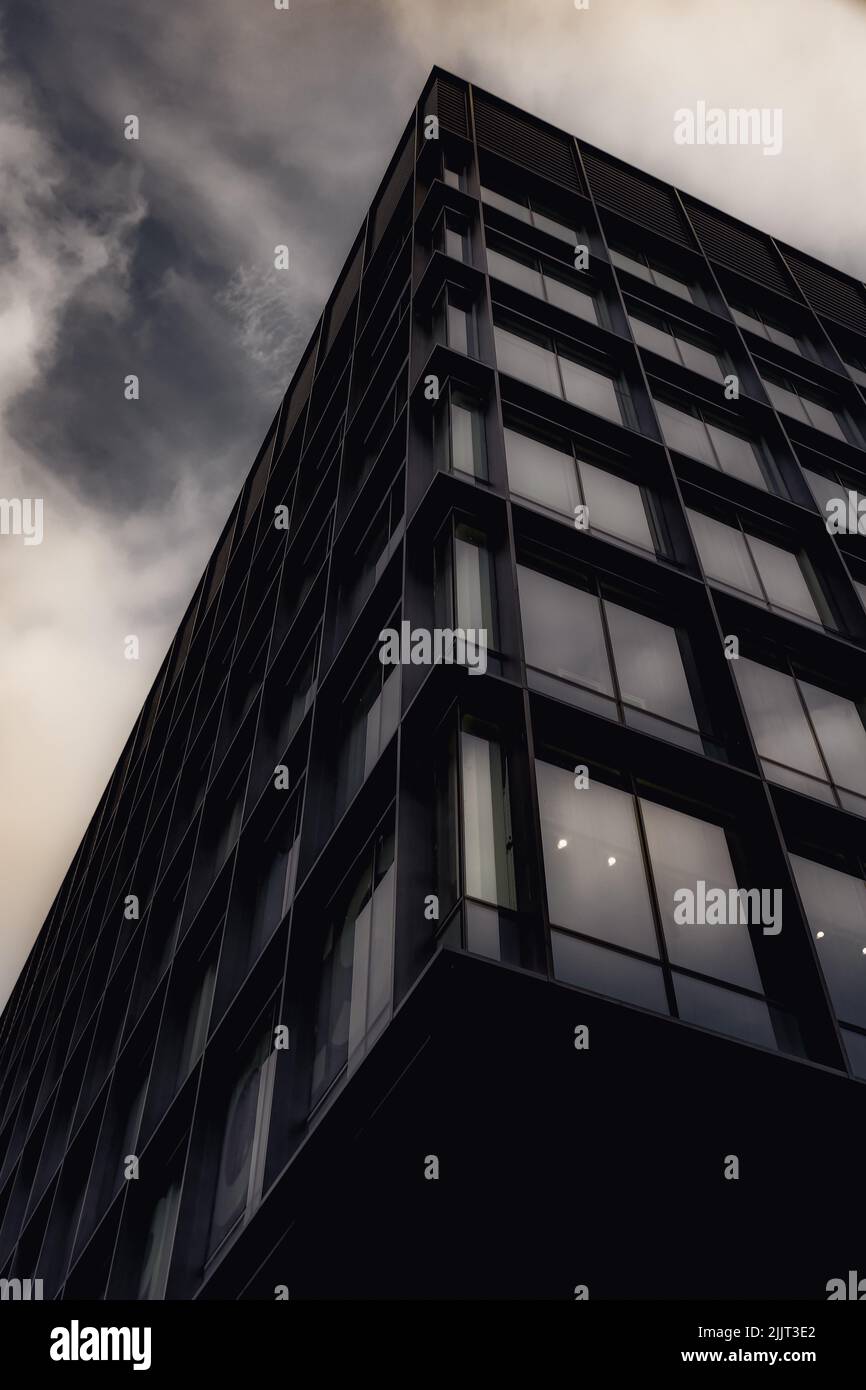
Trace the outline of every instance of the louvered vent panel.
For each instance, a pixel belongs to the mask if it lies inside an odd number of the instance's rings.
[[[747,276],[772,289],[789,296],[793,295],[793,287],[785,272],[784,266],[768,239],[736,222],[686,199],[687,209],[698,237],[709,259]]]
[[[404,143],[387,183],[382,192],[373,212],[370,254],[372,256],[382,237],[395,210],[412,171],[414,152],[414,124]]]
[[[584,163],[591,190],[596,201],[624,217],[642,224],[682,245],[691,247],[693,243],[689,230],[672,192],[649,178],[582,146]]]
[[[571,140],[566,136],[548,127],[534,123],[487,97],[477,96],[474,105],[476,135],[478,143],[541,175],[578,192],[583,192],[578,172]]]
[[[866,332],[866,296],[861,286],[857,282],[838,275],[794,252],[783,250],[782,255],[796,279],[807,301],[816,312],[826,315],[861,332]]]
[[[440,77],[435,83],[427,109],[430,112],[437,115],[441,125],[447,129],[464,137],[468,136],[468,124],[465,92],[458,84],[448,79]]]

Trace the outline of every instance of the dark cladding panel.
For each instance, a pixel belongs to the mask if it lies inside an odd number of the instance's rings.
[[[583,192],[574,154],[574,143],[570,137],[540,122],[534,120],[483,94],[476,94],[474,100],[475,129],[478,143],[547,178],[554,180],[576,192]]]
[[[589,147],[581,145],[581,151],[592,194],[597,202],[626,218],[640,223],[682,245],[692,247],[693,241],[672,189]]]
[[[841,275],[799,253],[780,247],[782,255],[811,307],[818,313],[834,319],[860,332],[866,333],[866,295],[860,283]]]
[[[750,278],[777,292],[790,296],[794,293],[794,288],[769,238],[701,204],[685,199],[687,210],[703,249],[709,259]]]

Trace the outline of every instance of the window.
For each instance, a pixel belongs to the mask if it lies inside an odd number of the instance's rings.
[[[149,1222],[136,1298],[140,1301],[160,1300],[164,1297],[179,1205],[180,1184],[174,1181],[156,1203]]]
[[[792,853],[791,863],[835,1012],[840,1021],[866,1029],[866,884],[861,878]]]
[[[729,892],[739,887],[723,828],[593,780],[587,789],[577,790],[571,771],[539,760],[536,765],[547,894],[556,978],[662,1012],[669,1012],[663,969],[668,966],[679,1017],[770,1047],[777,1047],[772,1009],[761,996],[761,979],[748,930],[739,924],[714,928],[680,925],[674,919],[675,893],[687,887],[697,893],[699,883]]]
[[[443,179],[447,185],[457,190],[465,191],[467,186],[467,171],[465,165],[457,163],[454,156],[446,153],[443,163]]]
[[[861,815],[866,814],[866,732],[858,706],[849,700],[801,679],[742,657],[733,665],[758,751],[768,778]]]
[[[319,982],[311,1098],[314,1105],[347,1066],[350,1074],[383,1030],[391,1015],[394,936],[394,838],[392,832],[378,837],[372,852],[362,868],[345,908],[331,924],[325,936]]]
[[[842,359],[848,371],[855,381],[861,386],[866,387],[866,365],[863,360],[858,359],[846,356]]]
[[[355,619],[381,577],[387,565],[400,543],[402,535],[404,476],[402,469],[360,540],[352,557],[349,578],[341,587],[340,600],[341,615],[345,632]]]
[[[255,960],[284,917],[294,897],[300,842],[301,796],[300,789],[294,795],[292,804],[274,832],[270,835],[260,862],[258,878],[250,918],[250,946],[248,962]]]
[[[484,534],[462,524],[456,527],[452,544],[453,568],[446,562],[448,574],[441,626],[445,628],[459,627],[485,633],[488,646],[497,646],[496,631],[495,581],[491,555]]]
[[[575,231],[550,214],[534,198],[518,201],[482,185],[481,192],[482,200],[492,206],[557,238],[576,245],[577,239]]]
[[[211,1221],[208,1254],[209,1260],[242,1218],[255,1209],[261,1194],[265,1158],[266,1140],[272,1091],[275,1053],[271,1049],[272,1034],[268,1028],[247,1054],[235,1080],[226,1113]]]
[[[598,304],[593,295],[555,271],[544,261],[527,253],[517,254],[510,249],[505,253],[493,247],[488,247],[487,254],[490,274],[538,298],[546,299],[551,303],[587,321],[597,323],[601,321]]]
[[[314,699],[317,652],[317,639],[314,639],[286,684],[281,702],[282,706],[279,729],[276,741],[276,754],[279,758],[286,752],[295,734]]]
[[[216,978],[217,960],[213,958],[204,965],[202,977],[195,988],[194,999],[188,1014],[186,1027],[178,1061],[178,1068],[176,1074],[176,1086],[184,1081],[198,1061],[203,1052],[208,1028]]]
[[[837,475],[825,476],[803,466],[803,471],[819,510],[827,519],[835,511],[840,500],[845,503],[847,511],[848,491],[855,492],[854,505],[857,509],[864,495],[844,481]],[[828,509],[830,502],[834,505]]]
[[[437,248],[453,259],[471,264],[471,255],[469,229],[466,219],[448,210],[438,223],[439,229],[436,241]]]
[[[804,356],[802,344],[795,337],[784,330],[755,308],[748,309],[730,305],[730,311],[736,323],[741,327],[777,345]]]
[[[699,555],[707,576],[759,600],[771,609],[790,612],[817,624],[823,621],[810,586],[815,583],[805,561],[795,554],[721,522],[702,513],[687,509]]]
[[[448,287],[438,300],[435,312],[436,328],[436,336],[454,350],[468,356],[477,356],[477,338],[474,309],[457,291]]]
[[[773,406],[782,413],[824,432],[844,442],[848,442],[848,436],[841,423],[841,417],[837,412],[810,396],[802,393],[792,379],[767,376],[762,373],[762,381]]]
[[[667,320],[648,321],[628,314],[629,320],[635,340],[639,346],[658,353],[694,371],[719,381],[724,381],[726,370],[720,357],[710,350],[677,334]]]
[[[554,350],[549,339],[532,340],[496,325],[494,330],[498,365],[500,370],[543,390],[561,396],[584,409],[618,423],[626,423],[622,388],[614,378],[565,355],[564,350]]]
[[[509,908],[516,908],[516,891],[507,760],[503,748],[497,743],[465,730],[461,735],[461,763],[463,806],[463,838],[465,891],[468,896]]]
[[[696,406],[690,413],[656,397],[655,404],[664,441],[670,449],[699,460],[725,473],[768,491],[761,453],[757,443],[710,422]]]
[[[395,731],[399,720],[400,670],[398,666],[386,666],[379,660],[378,649],[370,659],[365,670],[345,703],[343,721],[345,731],[337,771],[338,810],[345,809],[370,772]]]
[[[660,269],[656,264],[652,263],[641,253],[627,253],[610,247],[610,257],[612,264],[618,268],[638,277],[684,299],[695,302],[695,296],[690,286],[680,278]]]
[[[524,566],[518,566],[521,613],[529,683],[581,706],[703,752],[703,744],[676,631],[664,623]]]
[[[435,418],[434,448],[439,469],[461,472],[482,480],[487,478],[486,440],[483,408],[478,399],[450,387]]]

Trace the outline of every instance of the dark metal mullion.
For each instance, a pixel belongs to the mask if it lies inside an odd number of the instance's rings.
[[[620,723],[625,725],[624,705],[615,660],[613,644],[606,615],[604,599],[601,593],[601,587],[596,580],[597,588],[596,595],[599,603],[602,631],[607,653],[618,716]]]

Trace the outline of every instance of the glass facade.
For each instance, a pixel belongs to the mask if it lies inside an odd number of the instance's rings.
[[[805,274],[788,314],[778,285],[798,276],[798,254],[747,228],[762,252],[739,268],[720,263],[704,206],[577,140],[439,73],[421,98],[0,1021],[0,1278],[32,1275],[47,1231],[46,1297],[273,1298],[271,1212],[307,1214],[306,1194],[321,1180],[312,1209],[355,1220],[334,1189],[335,1149],[359,1154],[447,1055],[464,1076],[481,1034],[467,1023],[471,990],[509,990],[509,1010],[592,1011],[679,1086],[692,1055],[732,1073],[748,1065],[859,1093],[866,1076],[866,891],[861,837],[866,806],[866,563],[858,537],[830,534],[816,515],[832,497],[866,495],[863,435],[866,311],[858,328],[853,282],[824,267],[852,321],[830,321]],[[784,930],[761,921],[697,922],[679,912],[683,902],[752,903],[781,894]],[[482,671],[451,660],[457,628],[484,630],[490,660]],[[756,385],[733,401],[723,394],[728,368]],[[783,371],[759,357],[769,346],[801,355]],[[145,1154],[140,1185],[125,1182],[124,1158]],[[471,1076],[491,1078],[502,1061],[491,1049]],[[430,111],[442,117],[436,140],[419,134]],[[393,1171],[364,1150],[358,1172]],[[416,1193],[399,1173],[412,1231]],[[485,1110],[466,1090],[460,1114]],[[416,1127],[410,1145],[439,1142]]]

